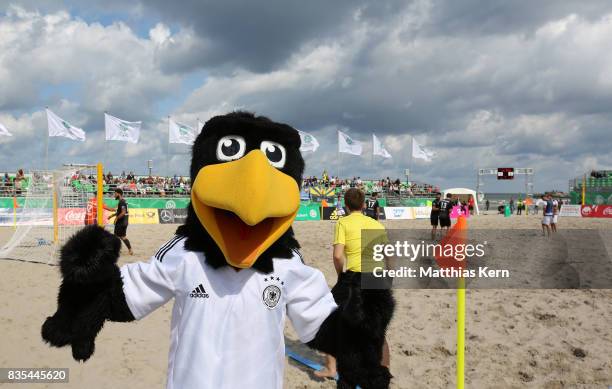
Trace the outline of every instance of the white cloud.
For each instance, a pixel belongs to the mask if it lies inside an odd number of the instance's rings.
[[[41,101],[40,89],[44,87],[51,89],[65,85],[76,85],[82,95],[82,107],[101,110],[130,106],[134,110],[150,111],[150,104],[160,95],[180,86],[180,78],[163,74],[154,64],[156,41],[140,38],[125,24],[119,21],[107,26],[73,18],[67,13],[62,11],[45,15],[12,6],[5,16],[0,18],[0,82],[5,93],[0,94],[0,109],[4,106],[30,108],[34,102]],[[158,27],[151,36],[161,40],[163,27]]]
[[[64,162],[62,158],[100,159],[103,155],[102,113],[106,110],[131,120],[145,120],[143,143],[133,147],[126,147],[124,161],[140,160],[148,156],[160,156],[162,148],[159,135],[149,127],[159,120],[156,107],[157,102],[174,94],[181,85],[181,76],[164,74],[155,63],[156,50],[162,39],[171,40],[169,29],[161,24],[152,29],[149,39],[141,38],[124,23],[116,22],[106,26],[96,23],[87,23],[63,11],[47,14],[29,11],[13,6],[0,19],[0,64],[0,117],[17,135],[1,142],[20,153],[2,153],[0,163],[5,166],[42,167],[41,151],[46,127],[46,119],[43,112],[45,104],[70,122],[84,127],[88,134],[88,141],[77,147],[69,143],[53,140],[50,144],[51,155],[55,154],[58,164]]]

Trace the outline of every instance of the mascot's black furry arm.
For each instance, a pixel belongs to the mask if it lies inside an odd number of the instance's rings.
[[[115,236],[96,226],[88,226],[74,235],[61,250],[60,268],[63,279],[59,292],[57,312],[46,320],[42,328],[42,338],[54,347],[72,346],[72,353],[75,360],[85,361],[93,354],[95,338],[106,320],[125,322],[135,320],[126,304],[120,272],[116,264],[121,246],[121,241]]]
[[[162,246],[149,262],[131,263],[119,268],[116,264],[121,246],[120,240],[98,226],[86,227],[72,237],[61,250],[60,267],[63,280],[59,291],[57,312],[46,320],[42,328],[42,338],[56,348],[71,345],[74,359],[85,361],[93,354],[95,338],[106,320],[124,322],[140,319],[171,299],[175,299],[172,317],[170,359],[167,388],[281,388],[282,384],[285,315],[290,319],[301,341],[338,358],[339,387],[387,388],[391,377],[387,368],[381,366],[382,348],[386,329],[391,319],[394,303],[389,290],[361,291],[359,278],[349,280],[348,295],[338,307],[321,272],[303,264],[291,226],[299,207],[299,189],[304,168],[298,132],[290,126],[240,111],[209,119],[194,144],[191,166],[192,192],[187,219],[172,239]]]

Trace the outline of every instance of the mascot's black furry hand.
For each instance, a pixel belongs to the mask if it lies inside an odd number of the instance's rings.
[[[99,226],[88,226],[78,232],[68,240],[61,250],[60,267],[63,280],[59,290],[57,312],[52,316],[47,318],[42,327],[42,337],[46,342],[55,347],[72,346],[72,353],[75,360],[85,361],[93,354],[95,338],[106,320],[119,321],[131,321],[135,319],[127,306],[123,292],[120,271],[116,264],[121,246],[121,240]]]
[[[391,291],[387,289],[361,289],[360,280],[352,281],[348,291],[349,295],[345,303],[329,316],[322,325],[313,341],[309,342],[309,346],[332,355],[337,358],[337,368],[339,376],[337,388],[354,388],[358,386],[364,389],[388,389],[392,377],[388,368],[381,365],[382,357],[382,352],[386,331],[393,314],[395,304]]]

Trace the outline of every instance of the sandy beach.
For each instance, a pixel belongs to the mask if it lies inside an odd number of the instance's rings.
[[[612,382],[612,290],[494,290],[467,290],[466,348],[466,388],[607,388]],[[40,325],[56,308],[56,294],[60,279],[57,266],[0,260],[0,330],[3,335],[0,341],[0,367],[66,367],[70,369],[70,384],[27,384],[27,388],[161,388],[165,386],[171,302],[141,321],[127,324],[107,323],[98,337],[94,356],[85,364],[73,362],[69,349],[51,349],[40,338]],[[452,388],[455,380],[455,290],[396,290],[397,309],[388,334],[391,353],[392,388]],[[323,271],[331,287],[336,278],[331,259],[332,222],[296,222],[294,226],[306,263]],[[131,226],[128,233],[137,254],[133,257],[123,256],[119,262],[145,260],[172,236],[176,225],[152,225],[148,226]],[[539,233],[539,218],[535,216],[515,216],[507,219],[497,215],[471,217],[468,228],[533,229],[534,234]],[[335,382],[316,380],[309,369],[288,360],[285,372],[285,388],[335,388]],[[612,230],[612,219],[561,218],[559,229],[597,229]],[[300,344],[289,323],[286,330],[286,342],[294,350],[318,362],[323,362],[322,356]],[[428,228],[428,220],[385,221],[386,228]],[[0,228],[0,244],[6,242],[13,232],[11,228]],[[9,383],[0,387],[12,387]]]

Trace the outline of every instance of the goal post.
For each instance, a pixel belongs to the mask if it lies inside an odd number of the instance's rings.
[[[103,195],[104,182],[103,163],[97,163],[96,168],[97,189],[96,202],[98,211],[96,217],[97,215],[97,224],[100,226],[104,226],[104,211],[103,213],[104,208]]]
[[[103,165],[99,163],[94,165],[82,164],[66,164],[57,170],[49,171],[30,171],[23,201],[23,206],[16,210],[15,229],[9,241],[0,247],[0,258],[52,264],[57,264],[59,250],[69,237],[84,226],[90,224],[104,225],[104,206],[103,197],[105,188],[104,184]]]

